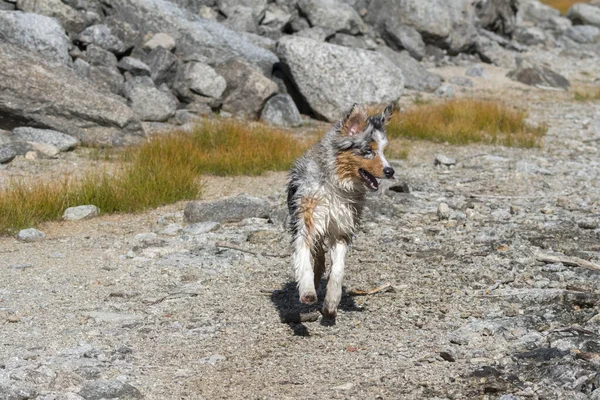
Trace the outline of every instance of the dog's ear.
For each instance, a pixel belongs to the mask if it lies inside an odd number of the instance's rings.
[[[354,104],[349,112],[346,116],[343,122],[342,127],[340,131],[342,135],[350,136],[354,136],[366,129],[367,126],[368,116],[367,112],[363,106],[356,104]]]
[[[383,125],[387,125],[390,121],[391,120],[394,109],[394,108],[393,104],[389,104],[384,110],[381,115],[381,120],[383,124]]]

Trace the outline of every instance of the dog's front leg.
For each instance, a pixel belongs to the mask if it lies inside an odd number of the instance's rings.
[[[344,273],[345,263],[345,258],[348,248],[347,241],[341,240],[334,243],[331,249],[332,266],[327,286],[327,290],[323,310],[323,315],[328,318],[333,319],[337,316],[337,309],[341,299],[342,293],[342,281]]]

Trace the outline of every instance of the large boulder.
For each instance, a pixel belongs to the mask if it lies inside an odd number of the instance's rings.
[[[279,88],[276,83],[264,76],[260,70],[250,64],[237,60],[232,60],[217,67],[217,72],[226,80],[226,88],[222,95],[223,99],[222,110],[233,114],[242,115],[253,118],[258,118],[259,114],[266,100],[277,93]]]
[[[453,54],[473,48],[477,34],[475,23],[475,8],[473,0],[372,0],[369,5],[366,20],[380,30],[384,28],[386,21],[397,21],[402,24],[410,26],[417,30],[421,35],[426,43],[446,48]]]
[[[576,3],[567,11],[566,17],[570,19],[574,25],[592,25],[600,28],[600,7],[583,3]]]
[[[222,63],[234,58],[239,58],[257,66],[266,74],[271,74],[272,66],[279,60],[273,53],[253,44],[242,35],[214,21],[204,19],[166,0],[111,0],[111,7],[107,10],[112,18],[125,21],[142,33],[155,32],[167,33],[173,37],[177,43],[176,54],[197,54],[206,58],[211,65]]]
[[[131,108],[141,120],[148,121],[163,122],[174,116],[177,108],[178,102],[177,98],[169,91],[163,91],[156,88],[153,83],[150,77],[141,76],[136,78],[131,79],[124,84],[123,89],[124,94],[130,101]]]
[[[15,11],[0,11],[0,42],[12,43],[26,49],[39,53],[46,61],[54,64],[67,65],[71,65],[71,59],[69,55],[70,42],[63,29],[56,19],[45,16]]]
[[[567,90],[571,83],[563,76],[543,65],[533,64],[527,61],[519,59],[517,62],[517,68],[509,72],[507,76],[513,80],[532,86],[540,88],[557,88]]]
[[[88,25],[97,21],[100,17],[97,13],[90,11],[85,12],[77,10],[61,1],[62,0],[18,0],[17,5],[18,9],[27,12],[44,15],[49,17],[56,18],[68,32],[72,32],[79,33]]]
[[[382,36],[387,45],[393,49],[399,51],[406,50],[417,60],[422,60],[425,55],[425,50],[426,46],[420,34],[413,28],[409,26],[401,24],[397,21],[393,20],[389,20],[384,23],[382,32]]]
[[[295,86],[316,116],[332,121],[338,118],[343,110],[347,110],[355,103],[377,104],[395,102],[400,98],[404,88],[404,77],[401,69],[386,57],[376,52],[339,46],[315,41],[310,39],[292,36],[281,39],[278,45],[278,54],[288,71]]]
[[[366,27],[359,14],[349,5],[339,0],[300,0],[297,5],[306,17],[312,26],[318,26],[331,29],[337,32],[341,32],[355,35],[366,31]]]
[[[270,98],[265,104],[261,113],[261,121],[271,125],[287,127],[295,127],[301,125],[302,121],[300,114],[293,100],[289,94],[285,93],[281,94],[278,94]]]
[[[409,55],[410,54],[406,51],[397,52],[385,46],[381,46],[376,50],[385,56],[393,62],[398,67],[402,70],[405,80],[405,87],[409,89],[428,92],[433,92],[441,86],[442,82],[442,78],[438,75],[430,72],[420,63]]]
[[[561,16],[560,12],[556,9],[542,3],[537,0],[528,0],[522,2],[519,11],[522,21],[533,23],[537,27],[559,31],[563,31],[572,25],[570,20]]]
[[[10,44],[0,42],[0,129],[10,129],[20,126],[31,126],[56,130],[78,138],[85,144],[110,145],[118,145],[134,141],[144,134],[140,122],[119,97],[99,92],[93,84],[81,78],[70,68],[47,65],[42,57]]]
[[[476,14],[482,27],[503,36],[511,36],[516,27],[516,23],[518,10],[519,7],[518,0],[478,0],[476,4]]]
[[[189,62],[180,67],[175,78],[174,88],[179,97],[185,101],[190,103],[199,100],[211,98],[216,99],[220,98],[224,91],[227,85],[226,80],[221,76],[211,67],[205,64],[198,62]]]

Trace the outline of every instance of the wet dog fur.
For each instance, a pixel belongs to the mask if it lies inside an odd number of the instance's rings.
[[[345,265],[345,257],[359,223],[367,192],[379,190],[379,179],[393,178],[394,171],[384,156],[384,151],[388,143],[385,127],[391,118],[393,110],[391,104],[380,114],[370,116],[364,107],[355,104],[350,111],[314,146],[298,159],[290,173],[288,188],[288,204],[292,237],[292,263],[299,292],[300,302],[310,304],[317,302],[317,289],[325,270],[325,252],[329,251],[332,264],[323,305],[323,314],[326,318],[335,319],[342,294],[342,281]]]

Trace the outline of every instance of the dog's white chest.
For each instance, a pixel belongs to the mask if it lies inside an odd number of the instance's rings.
[[[325,207],[327,215],[326,220],[326,234],[332,239],[336,239],[348,236],[353,233],[357,220],[357,211],[353,204],[341,200],[336,196],[327,196],[325,203]]]

